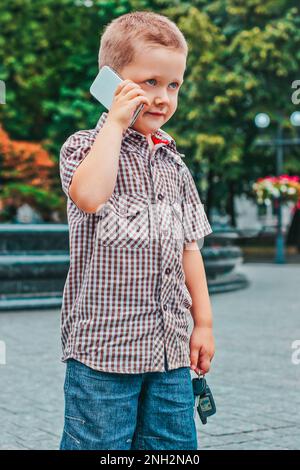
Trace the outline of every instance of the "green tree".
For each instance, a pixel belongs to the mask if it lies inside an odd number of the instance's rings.
[[[175,115],[163,128],[176,138],[177,146],[186,156],[186,160],[193,173],[208,212],[215,206],[230,213],[234,225],[234,195],[251,192],[251,184],[257,177],[276,172],[274,150],[253,146],[259,132],[254,125],[254,115],[260,111],[268,112],[273,120],[277,115],[288,116],[295,108],[291,101],[291,82],[299,78],[300,36],[298,2],[290,0],[219,0],[168,1],[164,0],[96,0],[88,2],[83,0],[14,0],[8,3],[0,3],[0,78],[6,82],[7,94],[6,105],[0,106],[0,121],[12,138],[41,142],[52,155],[53,160],[58,163],[59,149],[67,137],[76,130],[94,127],[103,109],[89,93],[89,87],[98,70],[98,51],[101,34],[105,25],[115,17],[133,10],[150,10],[165,14],[177,23],[186,36],[189,46],[189,55],[184,84],[180,92],[179,106]],[[285,154],[285,172],[300,173],[299,148],[288,148]],[[296,132],[285,118],[284,133],[292,137]],[[56,191],[61,191],[58,169]],[[275,127],[271,125],[268,134],[274,134]]]

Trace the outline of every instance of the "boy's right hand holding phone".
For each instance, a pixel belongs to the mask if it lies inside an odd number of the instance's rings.
[[[84,211],[90,213],[95,213],[104,205],[113,192],[116,182],[119,163],[119,158],[123,133],[129,126],[132,120],[136,108],[143,103],[149,106],[151,106],[145,92],[139,85],[128,79],[123,81],[117,86],[109,112],[105,123],[102,127],[89,151],[74,173],[72,183],[70,186],[70,196],[75,204]]]
[[[145,91],[137,84],[132,81],[133,80],[126,79],[118,85],[116,89],[111,107],[108,113],[107,120],[111,122],[116,123],[122,127],[123,131],[127,129],[129,126],[133,117],[133,115],[137,107],[143,103],[150,106],[150,102],[146,95]]]

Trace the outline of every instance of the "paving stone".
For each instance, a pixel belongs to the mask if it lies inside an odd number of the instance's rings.
[[[216,343],[216,353],[206,378],[215,398],[217,409],[217,414],[209,418],[207,425],[203,425],[197,415],[196,420],[199,448],[203,450],[222,449],[264,449],[300,449],[300,366],[292,363],[292,342],[300,338],[300,291],[299,287],[300,265],[285,265],[248,263],[238,268],[250,278],[250,286],[246,289],[211,296],[214,319],[214,331]],[[64,400],[63,391],[65,364],[60,361],[60,310],[53,310],[4,312],[0,313],[0,340],[6,342],[7,365],[0,365],[0,378],[2,385],[0,392],[0,420],[1,424],[0,449],[54,449],[58,449],[63,427]],[[190,332],[193,324],[190,317]]]

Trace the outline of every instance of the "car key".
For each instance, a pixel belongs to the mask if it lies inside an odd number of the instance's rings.
[[[216,408],[213,396],[211,391],[203,374],[199,373],[198,377],[192,380],[194,395],[196,402],[197,410],[202,423],[205,424],[207,423],[207,417],[208,417],[216,413]]]

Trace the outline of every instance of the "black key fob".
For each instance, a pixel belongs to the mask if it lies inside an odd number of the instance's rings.
[[[216,413],[216,408],[213,396],[211,391],[204,377],[199,375],[199,377],[192,380],[194,394],[196,402],[197,410],[202,423],[205,424],[207,423],[207,417],[208,417]]]

